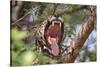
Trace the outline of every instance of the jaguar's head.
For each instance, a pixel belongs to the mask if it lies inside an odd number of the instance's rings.
[[[48,47],[50,48],[49,53],[53,55],[54,56],[59,56],[61,51],[60,50],[60,44],[63,37],[64,29],[64,25],[63,20],[59,17],[51,17],[53,18],[49,19],[47,24],[45,28],[44,35],[45,40]]]

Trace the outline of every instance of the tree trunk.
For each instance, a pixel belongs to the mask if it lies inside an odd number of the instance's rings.
[[[66,62],[69,63],[73,63],[78,55],[80,51],[80,50],[84,44],[86,40],[90,34],[93,30],[96,24],[96,8],[94,7],[90,7],[91,11],[91,15],[89,15],[89,16],[85,18],[84,25],[83,23],[78,34],[70,43],[70,45],[68,49],[68,54],[65,55]]]

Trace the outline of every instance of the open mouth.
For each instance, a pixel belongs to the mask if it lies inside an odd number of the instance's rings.
[[[47,39],[49,43],[50,44],[54,44],[51,42],[55,40],[57,44],[59,39],[59,38],[61,34],[61,23],[58,21],[53,21],[51,25],[49,27],[46,33],[47,35]]]
[[[58,56],[60,52],[58,42],[61,35],[61,23],[58,21],[53,21],[52,23],[48,28],[47,32],[46,33],[46,37],[48,44],[49,47],[50,45],[51,51],[50,50],[51,54],[55,55],[53,56]]]

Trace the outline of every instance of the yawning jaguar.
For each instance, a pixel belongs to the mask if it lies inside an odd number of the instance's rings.
[[[54,17],[50,20],[49,20],[45,28],[44,35],[44,36],[47,46],[51,49],[49,50],[50,54],[52,54],[54,56],[59,56],[61,51],[60,50],[60,44],[63,37],[64,29],[64,25],[63,20],[59,17]]]

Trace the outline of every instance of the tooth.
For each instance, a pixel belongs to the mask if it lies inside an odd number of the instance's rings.
[[[52,22],[52,26],[54,26],[54,22]]]
[[[61,22],[60,24],[60,29],[61,27]]]

